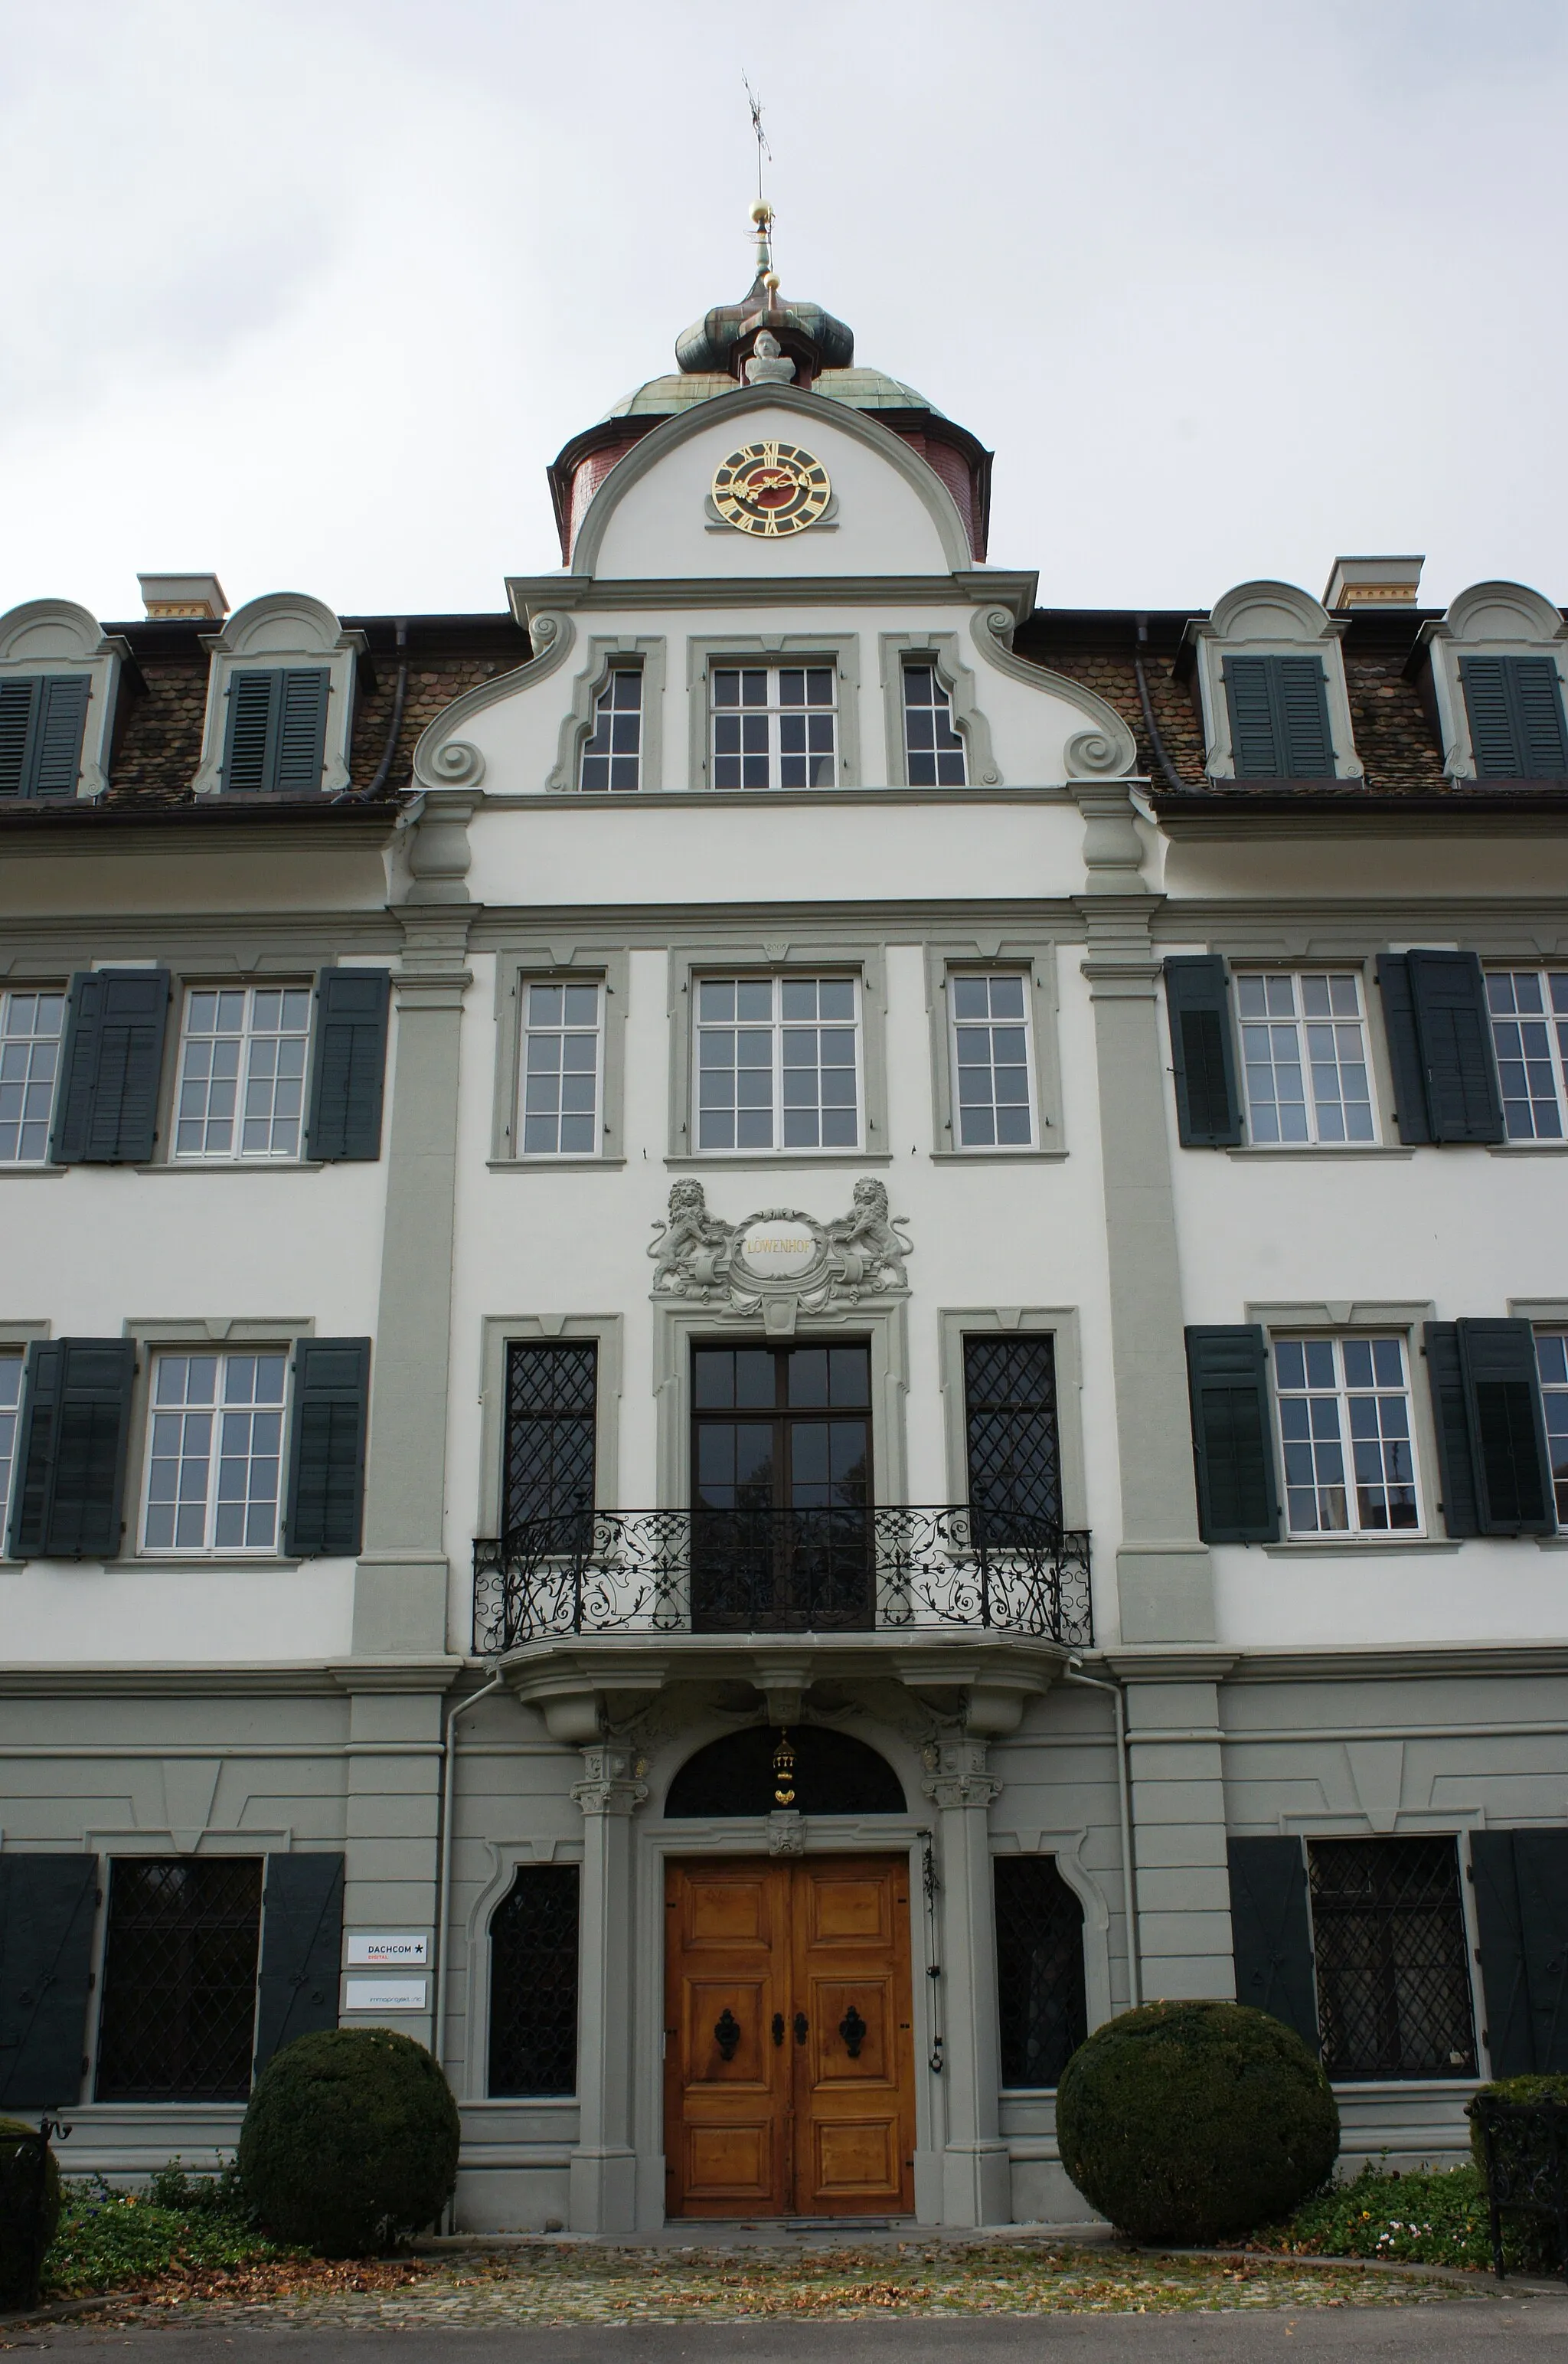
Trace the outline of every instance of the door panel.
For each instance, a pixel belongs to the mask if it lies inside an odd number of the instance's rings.
[[[893,1858],[810,1858],[799,1863],[672,1864],[667,1870],[666,2149],[672,2215],[907,2213],[911,2206],[914,2124],[907,1865]]]

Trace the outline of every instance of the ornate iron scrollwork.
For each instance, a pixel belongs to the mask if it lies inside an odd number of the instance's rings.
[[[870,2030],[852,2001],[839,2025],[839,2031],[844,2041],[847,2052],[851,2059],[858,2059],[864,2039]]]
[[[722,2060],[728,2063],[733,2059],[742,2034],[741,2027],[727,2005],[714,2026],[714,2035]]]

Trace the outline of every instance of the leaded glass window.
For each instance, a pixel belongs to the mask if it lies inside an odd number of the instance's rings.
[[[858,992],[854,977],[793,976],[705,978],[696,981],[695,1085],[697,1145],[701,1150],[854,1149],[860,1145]]]
[[[490,2024],[488,2091],[492,2098],[571,2095],[576,2091],[579,1924],[579,1874],[576,1865],[521,1866],[508,1892],[493,1913],[490,1927]]]
[[[179,1159],[296,1158],[300,1154],[313,989],[302,986],[195,988],[186,995],[175,1121],[174,1154]]]
[[[521,1151],[526,1156],[597,1155],[601,1143],[602,1061],[601,982],[527,981],[521,1084]]]
[[[142,1548],[158,1551],[276,1552],[283,1466],[285,1351],[161,1355],[154,1356],[143,1516]]]
[[[1053,1857],[997,1857],[994,1866],[997,1951],[998,2006],[1002,2084],[1008,2088],[1054,2088],[1067,2059],[1087,2035],[1082,1903],[1062,1878]]]
[[[1012,1517],[1035,1528],[1061,1524],[1061,1472],[1053,1338],[1045,1333],[967,1335],[963,1341],[968,1489],[972,1509],[984,1516],[997,1541],[1000,1523]]]
[[[1355,972],[1238,974],[1236,981],[1251,1140],[1260,1144],[1371,1143],[1375,1138],[1360,981]]]
[[[965,743],[952,723],[951,698],[933,663],[907,662],[903,668],[906,775],[908,786],[963,786],[967,781]]]
[[[595,702],[595,728],[583,742],[578,783],[583,791],[636,791],[640,786],[642,713],[642,674],[639,666],[625,665],[615,667]]]
[[[0,998],[0,1163],[32,1164],[46,1161],[65,1009],[64,991],[46,988],[6,991]]]
[[[1511,1140],[1562,1140],[1564,1136],[1564,1108],[1568,1094],[1568,972],[1511,969],[1487,971],[1486,987],[1507,1136]]]
[[[1020,972],[984,974],[954,971],[948,979],[955,1087],[956,1144],[961,1148],[1029,1148],[1034,1140],[1027,979]]]
[[[511,1535],[526,1524],[592,1511],[595,1501],[596,1413],[596,1341],[512,1341],[507,1357],[503,1531]]]
[[[1471,2077],[1476,2072],[1474,2026],[1455,1841],[1448,1837],[1317,1839],[1307,1844],[1324,2068],[1331,2077],[1349,2080]]]
[[[261,1917],[262,1860],[186,1857],[179,1859],[116,1858],[110,1868],[95,2099],[100,2102],[243,2102],[250,2088]]]
[[[1273,1363],[1283,1448],[1287,1530],[1293,1534],[1384,1533],[1418,1530],[1420,1521],[1405,1344],[1397,1335],[1275,1339]]]
[[[837,779],[836,670],[832,664],[715,667],[711,677],[713,788],[722,790],[832,786]]]

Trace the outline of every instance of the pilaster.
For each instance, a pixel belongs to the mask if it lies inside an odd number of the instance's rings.
[[[943,2223],[955,2225],[986,2225],[1011,2220],[1011,2158],[1000,2132],[1000,2064],[995,2000],[997,1990],[994,1893],[988,1811],[1002,1786],[988,1770],[988,1742],[984,1736],[943,1736],[937,1745],[937,1769],[922,1783],[939,1814],[944,2066],[945,2141],[941,2160]]]
[[[335,1671],[350,1698],[344,1825],[345,1867],[344,1924],[347,1931],[395,1931],[426,1937],[428,1957],[434,1957],[439,1868],[438,1836],[442,1701],[456,1663],[439,1658],[432,1664],[345,1665]],[[345,2025],[386,2024],[433,2048],[433,1997],[428,1974],[425,2013],[343,2014]]]
[[[569,2221],[573,2232],[625,2233],[636,2226],[636,2159],[632,2141],[631,2047],[634,1921],[631,1817],[649,1794],[645,1784],[632,1776],[633,1754],[624,1747],[604,1740],[582,1748],[585,1777],[571,1791],[584,1816],[580,1931],[578,2100],[580,2137],[571,2156]]]
[[[1235,1997],[1219,1710],[1219,1678],[1231,1663],[1195,1653],[1187,1664],[1158,1667],[1112,1656],[1112,1663],[1125,1679],[1143,1994],[1148,2001]]]

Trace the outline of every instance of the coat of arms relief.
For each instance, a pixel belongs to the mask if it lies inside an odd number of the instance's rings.
[[[886,1188],[881,1181],[868,1176],[855,1183],[850,1213],[826,1222],[796,1209],[762,1210],[735,1225],[708,1211],[702,1182],[677,1180],[670,1189],[668,1211],[647,1252],[656,1261],[651,1291],[656,1298],[676,1299],[743,1318],[786,1305],[812,1314],[852,1306],[866,1298],[908,1293],[904,1261],[912,1251],[902,1219],[891,1218]]]

